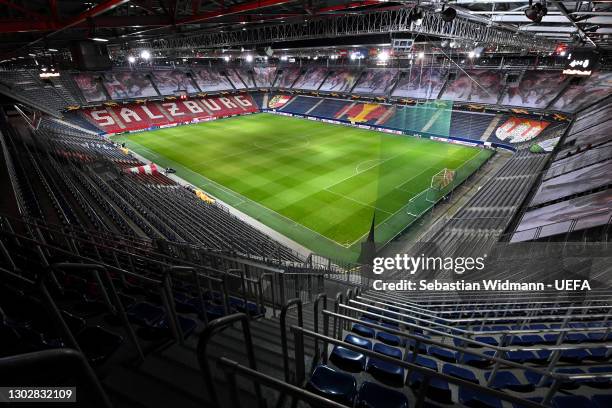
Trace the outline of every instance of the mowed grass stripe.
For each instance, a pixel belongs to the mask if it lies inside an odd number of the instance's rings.
[[[415,138],[268,114],[259,114],[186,126],[163,129],[120,137],[133,149],[163,165],[180,166],[179,175],[240,209],[315,251],[327,253],[337,251],[339,246],[351,244],[368,232],[374,212],[378,225],[402,208],[414,196],[429,186],[432,176],[445,167],[455,169],[477,154],[479,149]]]

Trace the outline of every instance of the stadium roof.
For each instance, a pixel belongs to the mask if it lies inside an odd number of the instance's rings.
[[[352,31],[334,29],[299,31],[295,24],[345,24],[344,29],[356,24],[367,31],[387,34],[398,31],[419,32],[426,36],[448,37],[474,36],[475,41],[484,30],[492,35],[482,38],[498,44],[497,35],[512,34],[529,47],[537,45],[550,47],[557,42],[580,43],[605,50],[612,48],[612,5],[609,1],[567,2],[549,0],[547,4],[548,12],[538,24],[526,17],[525,10],[531,6],[525,0],[454,0],[447,4],[457,10],[457,20],[462,24],[448,23],[440,29],[440,18],[424,19],[424,28],[395,24],[395,20],[405,17],[416,3],[379,0],[112,0],[0,0],[0,52],[21,54],[64,47],[74,40],[93,38],[108,40],[108,44],[117,49],[127,49],[139,43],[156,46],[161,41],[164,49],[210,47],[216,45],[232,45],[230,40],[212,36],[231,32],[236,43],[243,42],[263,45],[285,40],[303,38],[318,39],[350,35]],[[443,3],[423,1],[418,6],[435,16]],[[260,41],[264,28],[277,27]],[[525,42],[524,32],[536,40]],[[449,33],[449,26],[459,26]]]

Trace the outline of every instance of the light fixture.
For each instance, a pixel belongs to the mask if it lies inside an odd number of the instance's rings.
[[[58,50],[54,48],[49,48],[48,51],[53,52],[58,52]]]
[[[223,58],[227,63],[230,59],[230,57],[226,55],[226,56],[223,57]]]
[[[469,59],[470,58],[474,58],[475,57],[475,53],[474,51],[470,51],[468,54]]]
[[[539,3],[533,4],[532,0],[529,0],[529,7],[525,11],[525,16],[530,20],[536,23],[540,23],[542,21],[543,17],[547,15],[547,8],[544,3]]]
[[[350,59],[353,60],[357,59],[357,55],[356,53],[352,53],[350,56]]]
[[[249,54],[247,56],[246,54],[245,60],[248,62],[252,62],[253,60],[253,56]]]
[[[142,50],[140,54],[140,57],[145,60],[146,60],[150,59],[151,55],[149,51],[147,50]]]
[[[136,60],[137,59],[133,56],[131,54],[128,58],[128,62],[130,63],[134,63]]]
[[[445,22],[451,22],[456,18],[457,14],[456,10],[454,8],[450,7],[447,8],[446,5],[442,5],[442,9],[440,12],[441,19]]]
[[[107,42],[110,40],[103,38],[98,37],[94,37],[90,39],[97,42]]]
[[[389,57],[389,53],[386,51],[382,51],[377,55],[377,59],[382,62],[384,62],[388,61]]]
[[[288,59],[289,58],[285,55],[284,55],[280,57],[280,60],[283,61],[287,61]]]
[[[418,53],[418,59],[423,59],[425,55],[426,54],[422,51]]]

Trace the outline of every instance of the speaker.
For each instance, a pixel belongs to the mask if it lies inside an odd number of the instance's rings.
[[[78,41],[72,45],[71,50],[72,58],[79,70],[107,70],[111,68],[112,64],[108,54],[107,48],[105,44],[100,44],[93,41]]]

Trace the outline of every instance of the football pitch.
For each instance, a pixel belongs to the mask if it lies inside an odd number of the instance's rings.
[[[177,175],[215,197],[319,254],[344,261],[355,261],[359,252],[360,244],[367,236],[374,217],[376,242],[385,243],[401,232],[432,204],[424,192],[430,187],[433,176],[445,168],[456,170],[455,177],[466,177],[480,167],[492,153],[486,150],[421,138],[402,136],[290,117],[262,113],[115,137],[114,141],[126,143],[127,147],[159,165],[176,169]]]

